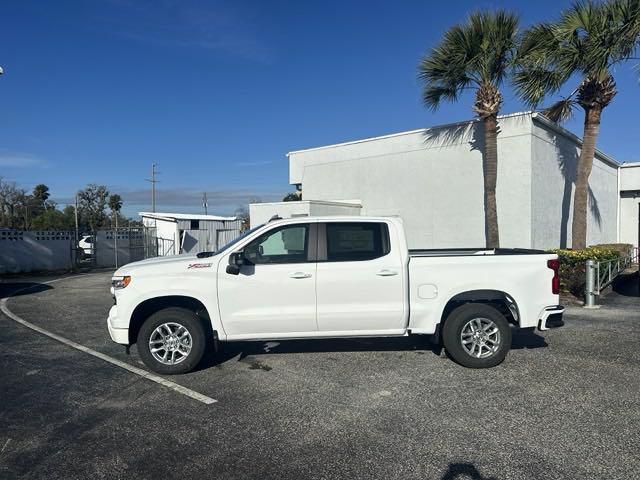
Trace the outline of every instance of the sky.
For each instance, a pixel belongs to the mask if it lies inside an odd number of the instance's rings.
[[[470,119],[473,115],[470,95],[433,113],[422,106],[416,68],[421,57],[438,42],[445,30],[476,10],[506,8],[520,14],[522,28],[538,21],[553,19],[569,2],[555,0],[521,1],[319,1],[65,0],[1,1],[0,63],[5,73],[0,78],[0,176],[30,190],[36,183],[46,183],[60,206],[72,201],[75,192],[89,183],[103,184],[124,198],[124,214],[131,216],[150,209],[150,164],[158,163],[157,210],[202,213],[201,195],[207,191],[210,214],[229,214],[252,199],[277,202],[290,190],[286,153],[290,151]],[[640,74],[627,64],[613,72],[620,92],[603,116],[598,148],[620,161],[639,161]],[[503,114],[527,109],[505,84]],[[581,135],[581,112],[566,127]]]

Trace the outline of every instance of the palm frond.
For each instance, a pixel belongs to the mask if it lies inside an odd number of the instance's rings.
[[[513,81],[516,92],[526,103],[535,108],[547,95],[557,92],[573,73],[573,69],[564,67],[558,53],[562,49],[561,41],[554,24],[548,23],[534,25],[522,35],[514,65]]]
[[[612,81],[611,72],[614,65],[632,57],[640,37],[640,0],[611,0],[607,2],[597,2],[586,0],[574,3],[571,8],[564,11],[558,21],[532,27],[522,37],[516,61],[514,82],[517,93],[528,103],[535,106],[547,95],[558,91],[563,83],[577,73],[583,80],[594,84],[593,92],[599,92],[592,100],[606,107],[616,93],[607,87]],[[555,104],[546,111],[548,115],[560,121],[570,115],[575,99],[569,98]]]
[[[418,65],[418,77],[423,85],[423,101],[428,108],[437,108],[443,100],[456,101],[464,89],[472,87],[477,88],[488,83],[498,87],[507,75],[515,52],[518,20],[517,16],[504,11],[480,12],[471,14],[465,23],[450,28],[444,35],[442,41],[428,52]]]
[[[423,91],[423,102],[430,110],[435,110],[439,107],[443,100],[452,101],[456,101],[461,93],[461,89],[454,87],[456,86],[432,85],[427,87]]]
[[[547,60],[557,51],[559,44],[559,39],[557,38],[553,24],[547,23],[541,23],[531,27],[522,34],[518,46],[518,50],[516,56],[516,61],[529,60],[540,61]]]
[[[549,107],[543,110],[543,114],[549,119],[554,122],[559,123],[565,122],[571,118],[573,114],[574,108],[576,104],[575,100],[572,98],[566,98],[558,101]]]
[[[591,78],[606,78],[612,66],[631,57],[637,47],[640,33],[640,0],[613,0],[603,3],[595,3],[591,1],[576,2],[569,10],[565,11],[557,25],[558,36],[563,39],[561,55],[562,63],[565,68],[572,68]]]
[[[531,107],[536,108],[543,100],[547,95],[552,94],[560,90],[565,81],[565,79],[552,69],[542,64],[532,64],[519,67],[513,74],[513,82],[517,95]]]
[[[633,56],[640,42],[640,0],[614,0],[604,5],[602,14],[603,20],[603,27],[599,37],[598,46],[610,55],[610,60],[607,66],[609,67],[614,64],[628,59]]]

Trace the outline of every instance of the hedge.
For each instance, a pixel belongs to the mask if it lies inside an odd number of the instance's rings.
[[[552,250],[549,252],[557,254],[560,261],[560,267],[559,271],[561,286],[561,290],[566,293],[570,293],[576,296],[583,296],[585,285],[585,262],[590,259],[597,261],[601,261],[614,260],[629,253],[634,246],[627,244],[604,244],[591,246],[581,250],[559,249]]]

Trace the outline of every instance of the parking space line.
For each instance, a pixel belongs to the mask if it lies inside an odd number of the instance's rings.
[[[144,370],[77,343],[33,324],[23,319],[9,310],[7,303],[10,297],[20,292],[38,286],[34,285],[19,290],[0,300],[0,310],[9,318],[22,325],[57,341],[75,349],[88,354],[124,369],[132,373],[171,389],[175,391],[205,404],[212,404],[217,402],[217,400]],[[41,282],[46,284],[72,278],[76,278],[79,276],[74,276],[43,282]]]

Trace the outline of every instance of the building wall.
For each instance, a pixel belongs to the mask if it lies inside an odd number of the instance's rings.
[[[572,212],[576,166],[579,158],[581,144],[578,138],[563,130],[557,129],[537,117],[533,123],[532,150],[532,186],[531,191],[532,221],[531,226],[532,248],[544,249],[571,247],[571,234]],[[601,153],[597,152],[589,182],[590,186],[587,232],[587,244],[611,243],[617,241],[617,165],[613,165]]]
[[[620,169],[620,191],[631,191],[640,190],[640,162],[636,163],[630,164],[623,164]]]
[[[619,240],[623,243],[630,243],[637,247],[640,243],[639,235],[640,213],[640,163],[623,165],[620,169],[620,193],[621,197],[619,203]]]
[[[198,229],[191,229],[191,219],[158,219],[143,216],[143,224],[147,227],[155,227],[158,246],[158,255],[191,254],[203,251],[217,250],[218,248],[239,236],[242,222],[240,219],[231,220],[193,219],[198,221]]]
[[[183,232],[184,238],[181,253],[197,253],[203,251],[215,251],[221,246],[236,238],[240,235],[241,220],[198,220],[198,229],[191,229],[191,220],[187,220],[177,219],[178,232]]]
[[[326,200],[343,201],[358,198],[362,203],[361,215],[401,216],[404,221],[410,248],[475,247],[485,245],[483,171],[482,164],[483,136],[480,123],[475,122],[466,123],[410,132],[363,141],[290,153],[291,183],[302,183],[303,198],[313,200]],[[497,195],[501,239],[504,246],[530,247],[530,168],[529,164],[531,115],[517,115],[500,119],[499,160]]]
[[[620,199],[620,232],[619,239],[620,243],[627,243],[632,244],[637,248],[639,245],[639,228],[640,206],[640,197],[624,197]]]
[[[253,204],[250,205],[250,222],[252,228],[265,223],[275,215],[285,218],[308,216],[344,215],[355,216],[360,215],[361,207],[358,203],[343,203],[319,201],[296,201],[294,202],[277,202]]]

